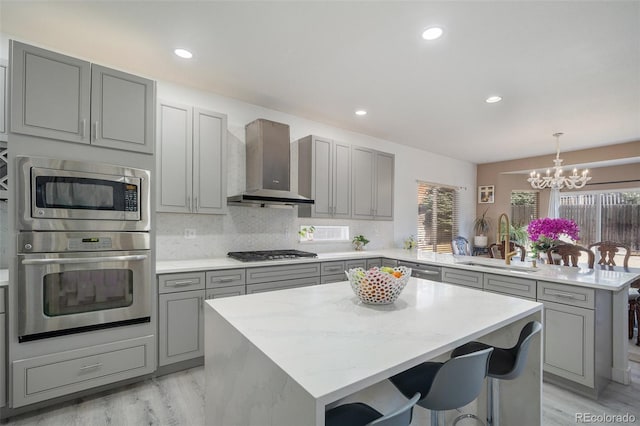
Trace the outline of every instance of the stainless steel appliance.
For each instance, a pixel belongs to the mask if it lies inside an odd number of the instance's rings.
[[[152,287],[150,245],[149,234],[145,232],[23,232],[18,235],[18,332],[20,342],[98,329],[146,322],[150,322]]]
[[[285,259],[308,258],[314,258],[318,255],[314,253],[296,250],[269,250],[267,251],[252,251],[230,252],[226,255],[232,258],[243,262],[254,261],[276,260]]]
[[[245,126],[246,142],[246,192],[227,198],[227,203],[233,205],[244,205],[258,207],[290,207],[302,204],[314,204],[314,200],[312,200],[290,191],[290,133],[288,125],[263,119],[257,119]]]
[[[440,266],[432,265],[428,265],[420,263],[402,261],[398,261],[398,266],[403,266],[411,268],[412,272],[410,276],[424,279],[438,282],[442,282],[442,272]]]
[[[150,173],[144,170],[105,164],[34,157],[18,156],[17,161],[18,175],[17,190],[19,231],[37,230],[62,231],[104,230],[117,231],[150,231]]]

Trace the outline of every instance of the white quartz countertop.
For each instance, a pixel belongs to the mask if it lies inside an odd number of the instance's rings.
[[[351,259],[384,257],[411,262],[417,262],[434,265],[531,279],[575,285],[612,291],[618,291],[640,278],[640,269],[624,271],[622,267],[617,267],[613,270],[597,266],[593,270],[585,267],[567,267],[555,265],[539,265],[533,269],[530,262],[512,261],[511,267],[506,266],[504,260],[465,256],[454,256],[450,254],[439,254],[428,252],[411,251],[400,249],[389,249],[374,251],[354,251],[331,253],[320,253],[317,258],[291,259],[269,261],[243,262],[228,258],[196,259],[192,260],[158,261],[156,265],[156,274],[169,273],[255,267]],[[473,261],[474,265],[468,265],[468,263]]]
[[[0,287],[9,285],[8,284],[8,269],[0,269]]]
[[[543,309],[541,303],[416,278],[412,278],[394,305],[364,305],[353,293],[347,281],[338,283],[253,294],[245,296],[207,300],[206,302],[245,337],[315,398],[330,401],[350,393],[354,389],[378,382],[421,362],[443,354],[463,343],[480,337]]]

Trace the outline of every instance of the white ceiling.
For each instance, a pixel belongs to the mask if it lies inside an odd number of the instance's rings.
[[[482,163],[554,153],[554,132],[563,131],[562,151],[640,140],[640,1],[550,2],[529,1],[365,2],[317,2],[109,1],[0,1],[0,28],[5,34],[49,48],[159,79],[195,87],[339,127],[471,162]],[[425,27],[438,24],[446,29],[442,39],[428,43],[419,36]],[[175,57],[171,51],[178,46],[192,50],[195,58],[189,62]],[[498,104],[486,104],[483,99],[496,93],[505,99]],[[364,118],[353,115],[357,107],[370,112]]]

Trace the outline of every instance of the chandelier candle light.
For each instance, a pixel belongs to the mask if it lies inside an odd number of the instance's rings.
[[[578,189],[584,187],[591,178],[588,174],[588,170],[586,168],[579,176],[577,169],[574,168],[572,176],[563,176],[562,164],[563,160],[559,158],[560,153],[559,138],[564,133],[559,132],[552,135],[556,138],[556,158],[553,160],[555,165],[553,175],[551,175],[551,171],[547,169],[546,176],[542,176],[534,170],[531,172],[530,176],[527,180],[534,189],[542,189],[546,188],[559,189],[566,187],[569,189]]]

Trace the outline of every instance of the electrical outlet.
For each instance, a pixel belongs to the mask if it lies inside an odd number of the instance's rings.
[[[185,228],[184,231],[184,238],[187,239],[195,239],[196,237],[196,229],[192,228]]]

